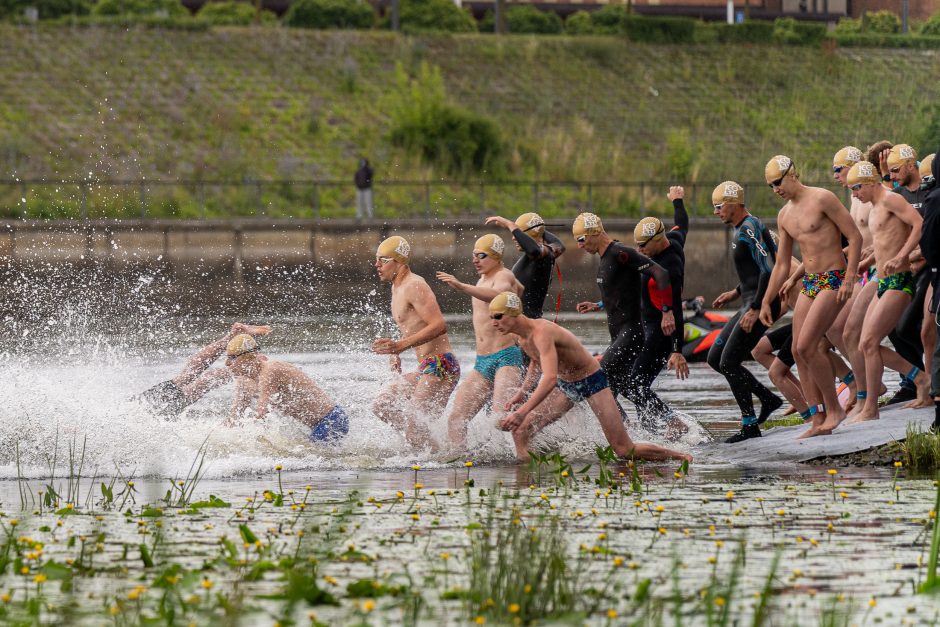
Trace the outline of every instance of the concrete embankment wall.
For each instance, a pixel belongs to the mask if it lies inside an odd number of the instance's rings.
[[[394,222],[318,221],[291,220],[278,222],[240,221],[0,222],[0,261],[8,288],[4,310],[37,314],[68,301],[84,300],[91,310],[120,314],[145,302],[169,314],[314,314],[385,305],[389,292],[378,284],[373,267],[376,244],[391,234],[403,235],[413,244],[413,269],[428,278],[446,312],[468,311],[468,299],[434,280],[434,271],[445,270],[468,282],[476,279],[469,259],[474,239],[494,230],[475,220],[434,223],[424,220],[402,220]],[[695,220],[686,245],[686,297],[701,294],[708,299],[737,283],[730,257],[730,230],[715,220]],[[580,300],[596,300],[596,257],[580,252],[570,234],[570,223],[558,221],[548,227],[563,240],[568,248],[560,263],[563,279],[563,309],[572,309]],[[631,244],[635,220],[608,220],[605,225],[614,237]],[[510,266],[518,253],[510,247],[505,260]],[[557,277],[548,298],[553,301],[558,289]],[[510,244],[508,232],[496,230]]]

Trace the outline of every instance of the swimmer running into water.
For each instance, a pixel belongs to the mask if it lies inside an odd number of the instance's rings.
[[[249,325],[236,322],[223,337],[204,347],[187,361],[186,365],[175,378],[158,384],[142,393],[139,397],[147,402],[156,412],[169,418],[175,418],[187,407],[198,401],[210,391],[231,381],[232,377],[230,371],[224,368],[209,369],[213,363],[225,352],[228,342],[241,333],[257,337],[270,333],[270,327]]]
[[[849,212],[832,192],[826,189],[806,186],[798,178],[793,161],[788,156],[776,155],[765,165],[765,177],[769,186],[786,203],[778,214],[779,243],[778,258],[791,258],[794,241],[800,246],[805,271],[802,290],[794,309],[792,349],[813,425],[798,437],[806,437],[829,434],[845,419],[845,413],[839,403],[834,382],[834,372],[828,359],[819,349],[820,341],[852,294],[856,279],[861,249],[862,237]],[[779,310],[778,292],[789,275],[790,264],[775,264],[760,310],[760,321],[769,328]],[[848,259],[843,255],[842,236],[848,240]]]
[[[522,348],[531,359],[525,383],[522,388],[507,404],[506,409],[516,407],[503,421],[501,428],[512,433],[518,459],[525,461],[530,457],[528,451],[531,438],[549,424],[559,419],[578,402],[586,400],[600,423],[605,436],[616,454],[624,458],[634,456],[639,459],[660,460],[672,459],[691,460],[690,455],[649,443],[638,443],[631,440],[622,421],[621,411],[609,387],[607,378],[597,361],[571,332],[547,320],[531,319],[523,315],[521,299],[513,292],[504,292],[493,299],[489,306],[491,324],[502,334],[514,334],[519,337]],[[541,379],[526,401],[524,392],[533,386],[540,370]]]
[[[349,419],[343,408],[335,403],[314,381],[297,367],[285,362],[271,360],[260,354],[258,344],[251,335],[241,334],[234,337],[226,347],[226,367],[236,379],[236,395],[226,426],[234,426],[245,414],[253,398],[257,397],[256,418],[262,421],[272,409],[311,428],[309,439],[315,442],[333,442],[345,436],[349,429]]]
[[[392,315],[402,335],[402,339],[380,338],[373,343],[372,349],[375,354],[391,355],[392,370],[401,374],[401,352],[414,348],[418,363],[417,371],[398,377],[381,390],[373,405],[373,411],[382,420],[401,430],[409,443],[419,447],[434,446],[426,427],[415,417],[415,410],[436,417],[443,411],[460,377],[459,363],[452,351],[446,324],[434,293],[422,277],[410,270],[411,247],[401,236],[391,236],[379,245],[374,266],[381,281],[391,283],[392,291],[391,307]]]
[[[480,277],[475,285],[462,283],[449,273],[437,272],[437,278],[455,289],[471,296],[477,356],[473,369],[464,377],[457,389],[455,401],[447,419],[449,444],[463,449],[466,445],[467,428],[470,420],[491,400],[493,413],[497,423],[501,421],[506,403],[521,383],[523,371],[523,354],[513,337],[499,333],[490,323],[488,303],[501,292],[510,292],[520,295],[523,289],[511,271],[504,266],[502,260],[505,244],[497,235],[489,234],[477,239],[473,249],[473,264]]]

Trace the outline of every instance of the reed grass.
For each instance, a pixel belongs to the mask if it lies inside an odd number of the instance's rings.
[[[940,469],[940,434],[930,430],[924,431],[915,425],[909,423],[904,441],[900,443],[900,449],[903,462],[905,466],[917,472],[935,471]]]

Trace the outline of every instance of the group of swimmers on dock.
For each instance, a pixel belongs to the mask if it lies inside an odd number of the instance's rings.
[[[835,153],[832,175],[853,193],[849,211],[830,190],[803,185],[789,156],[776,155],[765,166],[766,183],[786,203],[779,212],[776,236],[747,210],[744,187],[731,180],[719,184],[711,194],[715,215],[735,229],[731,248],[739,285],[714,300],[716,308],[740,298],[742,303],[708,353],[708,364],[726,378],[742,413],[741,430],[726,441],[732,443],[761,436],[759,425],[784,404],[742,364],[751,355],[767,367],[776,386],[810,426],[799,437],[826,435],[841,425],[877,419],[884,367],[900,372],[903,386],[891,401],[908,401],[911,408],[935,405],[940,426],[940,345],[937,340],[940,191],[935,191],[938,164],[931,155],[920,164],[911,146],[878,142],[865,154],[850,145]],[[494,232],[476,240],[471,259],[479,279],[471,285],[441,271],[436,279],[471,298],[477,357],[472,370],[462,376],[436,296],[427,281],[411,270],[412,248],[402,236],[388,237],[377,248],[374,266],[380,280],[391,284],[391,312],[400,334],[375,340],[371,351],[388,357],[396,375],[378,394],[371,410],[417,447],[465,449],[468,424],[486,406],[493,425],[511,434],[518,458],[527,459],[532,437],[582,401],[587,401],[615,453],[642,459],[692,459],[687,454],[650,443],[633,442],[626,429],[627,416],[616,398],[621,394],[635,405],[641,425],[673,441],[689,428],[651,388],[664,366],[684,380],[690,372],[683,354],[682,295],[689,221],[682,187],[674,186],[666,193],[675,210],[672,227],[656,217],[645,217],[635,226],[633,248],[611,238],[597,214],[581,212],[572,223],[572,234],[580,249],[599,256],[597,279],[601,301],[578,303],[578,312],[605,311],[612,343],[601,356],[593,357],[570,331],[541,317],[555,264],[566,248],[536,213],[526,213],[515,221],[494,215],[485,222],[507,231],[522,254],[511,270],[503,265],[506,242]],[[349,432],[349,416],[314,381],[294,366],[261,356],[257,339],[271,331],[268,327],[234,324],[230,332],[192,357],[178,377],[149,389],[143,396],[165,413],[176,414],[210,390],[234,378],[237,387],[229,424],[239,421],[256,398],[258,419],[273,408],[310,426],[312,441],[335,441]],[[443,413],[456,390],[447,418],[447,443],[434,441],[427,422]],[[418,367],[403,374],[401,353],[414,349]],[[836,391],[837,378],[852,391],[844,408]],[[792,307],[792,322],[767,332]],[[227,356],[225,369],[209,369],[223,351]],[[800,247],[802,262],[792,257],[794,243]],[[896,350],[881,345],[890,336]]]

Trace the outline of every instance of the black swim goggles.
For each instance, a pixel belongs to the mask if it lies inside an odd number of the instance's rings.
[[[793,165],[793,161],[791,160],[787,168],[781,175],[778,179],[775,180],[768,183],[769,187],[774,188],[778,187],[782,184],[783,180],[791,169]]]
[[[490,315],[490,319],[493,320],[500,320],[504,317],[505,313],[496,313]]]
[[[473,252],[473,256],[477,259],[481,260],[485,259],[489,256],[488,253],[484,252],[475,252],[477,251]]]

